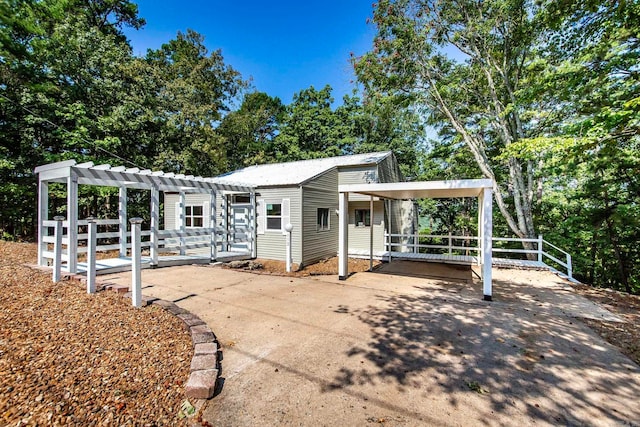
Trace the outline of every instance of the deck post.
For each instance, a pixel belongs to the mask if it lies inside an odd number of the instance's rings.
[[[119,207],[118,211],[119,227],[119,257],[123,258],[127,256],[127,231],[128,227],[127,222],[127,191],[126,187],[119,187]]]
[[[483,188],[483,198],[482,202],[483,207],[482,232],[483,247],[482,260],[482,268],[483,288],[484,300],[488,301],[492,300],[492,188]]]
[[[87,218],[88,224],[87,258],[87,267],[86,276],[87,294],[93,294],[96,290],[96,246],[97,224],[93,217]]]
[[[41,180],[39,181],[38,220],[37,228],[38,236],[38,266],[46,266],[44,255],[44,253],[47,249],[47,245],[44,237],[48,235],[48,227],[44,227],[44,221],[48,220],[48,183]]]
[[[210,214],[209,226],[212,230],[211,235],[210,250],[210,254],[211,260],[217,260],[217,218],[216,193],[214,189],[210,193],[210,209],[209,216]]]
[[[256,210],[256,198],[255,191],[251,191],[250,196],[251,211],[250,214],[249,224],[251,232],[251,257],[256,259],[257,255],[257,243]]]
[[[569,279],[573,279],[572,274],[572,259],[570,254],[568,252],[566,255],[567,270],[567,274],[569,278]]]
[[[538,262],[542,263],[543,261],[543,237],[542,235],[538,235],[537,249],[538,251]]]
[[[142,218],[135,217],[130,219],[131,224],[132,264],[132,287],[131,291],[132,303],[133,307],[141,307],[141,301],[142,297],[141,292],[141,228]]]
[[[77,251],[78,243],[77,239],[78,223],[78,177],[72,170],[67,180],[67,218],[68,224],[67,231],[68,243],[67,248],[68,262],[67,260],[68,271],[74,275],[77,271]]]
[[[179,241],[180,245],[179,252],[181,256],[184,256],[186,252],[185,248],[186,242],[185,236],[186,226],[186,199],[185,192],[181,191],[179,194],[179,212],[180,236]]]
[[[451,256],[452,254],[452,234],[450,231],[448,234],[448,255]]]
[[[156,185],[154,185],[151,190],[151,205],[150,228],[150,258],[151,256],[150,264],[152,268],[158,266],[158,245],[159,241],[158,237],[159,231],[159,212],[160,208],[159,197],[159,191]]]
[[[373,241],[374,231],[373,233],[374,225],[374,203],[373,196],[370,196],[370,217],[369,250],[369,271],[373,271]]]
[[[53,282],[59,282],[61,279],[61,272],[62,250],[63,221],[66,219],[62,216],[55,216],[54,219],[56,221],[54,231],[54,241],[55,239],[54,248],[53,270],[52,279]]]
[[[339,212],[338,216],[339,228],[339,280],[346,280],[348,276],[348,220],[349,216],[348,212],[349,198],[349,193],[339,193]]]

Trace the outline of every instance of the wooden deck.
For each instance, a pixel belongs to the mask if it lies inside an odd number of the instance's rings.
[[[202,264],[208,264],[212,262],[210,257],[202,255],[171,255],[167,256],[162,256],[158,257],[158,265],[154,268],[159,268],[183,265]],[[132,267],[132,261],[131,257],[116,258],[102,259],[96,261],[96,275],[107,274],[130,271]],[[219,251],[214,262],[226,262],[236,260],[251,259],[251,252],[224,251]],[[150,257],[142,257],[141,269],[153,268]],[[87,262],[78,262],[77,269],[79,274],[86,274],[87,266]],[[62,266],[62,271],[68,271],[66,262]]]
[[[401,260],[411,260],[427,262],[456,264],[463,265],[478,265],[478,258],[474,256],[439,254],[431,254],[407,252],[398,252],[378,251],[373,253],[373,258],[378,260],[389,261],[389,255],[391,255],[391,262],[396,259]],[[542,262],[536,261],[502,258],[492,258],[492,265],[503,267],[529,268],[536,269],[553,269]],[[365,250],[355,250],[351,249],[349,252],[349,257],[369,259],[369,252]]]

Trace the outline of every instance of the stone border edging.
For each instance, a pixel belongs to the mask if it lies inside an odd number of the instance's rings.
[[[221,370],[222,353],[216,336],[206,323],[196,315],[178,306],[173,302],[153,297],[142,295],[142,307],[152,304],[162,308],[180,319],[183,323],[184,330],[190,333],[194,351],[190,367],[190,375],[185,387],[185,394],[188,398],[197,399],[209,399],[214,396]],[[130,287],[96,279],[96,292],[107,290],[113,290],[127,298],[131,298],[131,292],[127,291]],[[86,275],[63,273],[61,279],[66,280],[72,279],[86,284]],[[43,271],[50,271],[45,267],[27,265],[32,268]]]

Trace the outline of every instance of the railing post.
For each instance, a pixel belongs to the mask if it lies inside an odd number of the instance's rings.
[[[449,232],[448,237],[448,254],[451,255],[452,255],[452,234],[453,233]]]
[[[567,274],[570,279],[572,279],[572,261],[571,256],[568,252],[566,256],[567,264]]]
[[[286,237],[286,255],[285,253],[286,259],[286,272],[291,272],[292,258],[292,232],[293,226],[289,223],[285,225]]]
[[[62,250],[62,228],[64,217],[62,216],[55,216],[54,219],[56,221],[54,229],[54,236],[55,240],[54,247],[53,274],[52,278],[53,282],[59,282],[61,278],[61,272]]]
[[[87,285],[87,293],[91,294],[95,293],[96,283],[96,245],[97,225],[93,217],[87,218],[88,224],[87,260],[87,269],[86,273]]]
[[[540,235],[538,237],[538,262],[542,263],[543,261],[543,237],[544,236]]]
[[[131,292],[132,298],[132,305],[135,307],[141,307],[141,300],[142,298],[141,291],[141,228],[142,218],[135,217],[130,219],[131,224],[132,258],[132,288]]]

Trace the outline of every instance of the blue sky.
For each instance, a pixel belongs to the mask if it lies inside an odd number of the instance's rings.
[[[139,14],[147,23],[143,29],[125,31],[136,55],[144,55],[148,48],[157,48],[174,37],[179,32],[190,28],[205,36],[205,43],[209,50],[221,49],[226,63],[239,70],[245,79],[252,77],[256,89],[281,98],[284,103],[290,103],[294,93],[312,85],[318,89],[329,83],[334,89],[333,96],[339,105],[344,94],[350,93],[354,86],[354,77],[349,61],[350,51],[357,55],[370,50],[375,30],[373,25],[365,23],[372,14],[372,1],[353,0],[301,1],[212,1],[138,0]]]

